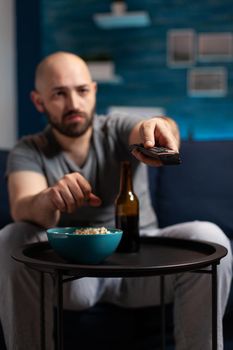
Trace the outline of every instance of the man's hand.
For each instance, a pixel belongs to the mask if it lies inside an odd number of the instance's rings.
[[[133,129],[130,135],[129,142],[130,144],[137,143],[142,143],[145,148],[150,148],[154,146],[162,146],[170,149],[176,152],[178,152],[180,141],[179,133],[178,128],[175,122],[171,119],[167,117],[155,117],[155,118],[144,120],[137,124]],[[163,164],[158,160],[153,160],[138,151],[134,150],[132,153],[139,161],[143,162],[148,165],[155,166],[160,166]]]
[[[47,228],[57,225],[60,219],[61,212],[66,212],[71,213],[83,205],[99,206],[101,203],[101,199],[93,194],[90,185],[84,177],[78,173],[73,173],[65,176],[57,182],[54,186],[48,187],[46,179],[42,174],[30,171],[20,171],[11,173],[8,178],[8,187],[10,198],[11,215],[15,221],[30,221]]]
[[[96,206],[101,205],[101,199],[95,195],[91,192],[92,190],[90,185],[86,179],[80,174],[76,172],[76,173],[67,174],[54,185],[46,190],[47,195],[49,200],[50,200],[54,207],[54,209],[58,209],[62,212],[66,212],[70,213],[74,212],[77,208],[85,205]]]

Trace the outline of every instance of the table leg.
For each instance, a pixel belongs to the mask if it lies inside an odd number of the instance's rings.
[[[56,283],[57,303],[57,318],[56,322],[57,340],[57,350],[63,350],[63,284],[62,277],[63,275],[61,271],[56,271],[56,277],[55,275]]]
[[[44,274],[42,271],[40,274],[40,329],[41,335],[40,333],[41,345],[41,350],[45,350],[46,348],[46,344],[45,346],[46,340],[45,342],[46,337],[45,328],[45,314],[44,297]]]
[[[217,338],[217,266],[216,264],[212,264],[212,346],[213,350],[217,350],[217,343],[218,345]]]
[[[162,274],[160,277],[160,298],[161,316],[161,350],[165,350],[165,327],[166,323],[165,316],[165,311],[164,294],[164,285],[165,283],[164,278],[165,278]]]

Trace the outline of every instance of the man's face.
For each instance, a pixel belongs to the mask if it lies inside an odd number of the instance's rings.
[[[83,109],[77,108],[61,108],[62,112],[56,113],[56,114],[44,104],[44,112],[51,126],[59,132],[64,135],[70,137],[78,137],[82,135],[92,126],[95,110],[95,104],[90,111],[89,107],[87,112]],[[64,92],[59,92],[60,97],[57,97],[60,101],[62,105],[66,104],[65,99],[67,98],[63,97]]]
[[[46,72],[40,85],[39,95],[41,100],[41,104],[50,124],[60,133],[69,137],[78,137],[84,134],[92,125],[95,111],[96,95],[96,84],[92,82],[88,71],[85,65],[82,64],[74,59],[61,59],[52,64]]]

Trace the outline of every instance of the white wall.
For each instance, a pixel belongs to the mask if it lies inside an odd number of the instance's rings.
[[[16,132],[17,128],[16,117],[16,63],[15,34],[15,26],[14,19],[15,21],[14,8],[14,0],[0,0],[0,148],[5,149],[12,147],[16,140]]]

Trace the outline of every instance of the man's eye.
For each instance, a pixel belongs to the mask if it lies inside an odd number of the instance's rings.
[[[55,96],[61,96],[65,95],[65,92],[63,91],[57,91],[55,94]]]
[[[61,90],[57,90],[52,93],[52,98],[57,98],[65,96],[65,91]]]
[[[80,90],[79,88],[79,93],[83,95],[87,94],[89,91],[89,89],[87,88],[81,88]]]

